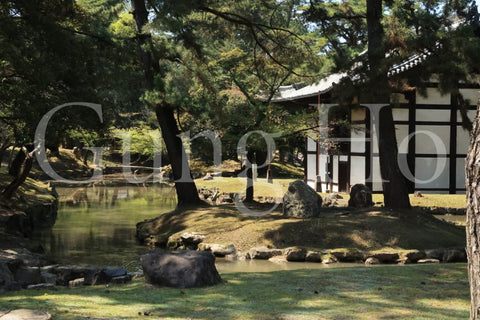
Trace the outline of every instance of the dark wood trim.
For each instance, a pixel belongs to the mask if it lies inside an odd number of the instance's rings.
[[[371,119],[370,110],[367,108],[365,108],[365,165],[365,185],[372,191],[373,182],[372,184],[373,179],[372,174],[373,174],[372,161],[373,156],[372,151],[373,151],[372,146],[372,137],[371,132],[372,134]]]
[[[409,101],[409,114],[408,133],[411,137],[408,143],[407,163],[410,171],[413,177],[415,176],[415,162],[416,140],[416,135],[412,133],[416,132],[416,90],[411,91],[407,97]],[[410,193],[413,193],[415,190],[415,181],[407,181],[408,188]]]
[[[449,158],[450,156],[450,154],[415,154],[415,157],[418,158]]]
[[[455,194],[456,188],[456,161],[457,139],[457,119],[456,121],[458,106],[458,97],[451,94],[451,101],[450,136],[450,153],[449,157],[450,161],[449,166],[449,184],[450,188],[449,193],[451,194]]]

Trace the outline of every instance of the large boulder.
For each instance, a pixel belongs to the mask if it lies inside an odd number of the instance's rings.
[[[221,279],[215,266],[215,258],[211,252],[201,251],[178,251],[174,252],[161,250],[153,250],[146,254],[141,256],[140,260],[147,281],[152,284],[169,287],[184,288],[209,286],[221,283]]]
[[[362,184],[355,184],[351,189],[350,194],[350,198],[348,202],[348,206],[350,207],[361,208],[367,208],[373,206],[372,197],[372,193],[370,189],[366,186]]]
[[[280,249],[273,249],[265,247],[255,247],[250,249],[250,255],[251,259],[261,259],[265,260],[270,259],[270,258],[275,256],[279,256],[283,254],[283,251]]]
[[[322,198],[309,186],[303,181],[298,180],[291,183],[290,184],[286,193],[283,198],[283,214],[288,217],[305,218],[309,218],[316,217],[319,215],[322,204]]]

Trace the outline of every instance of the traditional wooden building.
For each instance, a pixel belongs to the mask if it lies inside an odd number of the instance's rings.
[[[335,147],[326,146],[320,134],[313,138],[308,138],[305,159],[305,179],[309,185],[317,189],[321,187],[322,191],[348,191],[350,186],[359,183],[367,184],[374,192],[382,192],[380,172],[378,142],[375,121],[375,114],[381,105],[368,104],[368,98],[361,99],[354,105],[345,107],[337,105],[331,98],[336,85],[346,75],[334,74],[312,85],[302,86],[295,85],[282,87],[273,101],[293,108],[313,106],[318,108],[319,119],[327,115],[330,128],[329,135],[336,143]],[[426,193],[465,193],[465,176],[464,171],[465,159],[469,143],[469,132],[462,127],[462,120],[456,96],[448,94],[442,95],[435,80],[426,85],[426,94],[420,94],[420,90],[413,88],[407,91],[392,94],[391,99],[399,153],[399,164],[408,182],[410,192],[419,191]],[[467,116],[473,121],[480,88],[478,83],[460,84],[460,92],[467,105]],[[413,69],[427,57],[419,55],[391,68],[388,75],[393,75]],[[338,131],[338,119],[343,120],[343,129]]]

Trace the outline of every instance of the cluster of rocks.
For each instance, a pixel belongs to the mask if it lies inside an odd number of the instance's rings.
[[[76,266],[46,265],[46,262],[41,255],[35,254],[26,249],[22,248],[20,249],[14,249],[0,250],[0,292],[4,291],[17,290],[23,288],[29,289],[48,288],[52,288],[56,286],[64,286],[95,285],[113,283],[125,283],[131,280],[134,276],[138,276],[138,273],[127,273],[127,270],[121,267],[107,266],[108,267],[94,266]]]
[[[202,188],[198,190],[200,199],[208,202],[211,204],[218,204],[216,205],[233,203],[235,198],[235,194],[233,193],[222,193],[217,189]]]
[[[283,213],[285,217],[300,218],[311,218],[318,217],[322,211],[322,207],[332,207],[340,205],[338,201],[343,199],[343,197],[337,193],[333,193],[325,197],[324,199],[307,184],[300,179],[289,184],[288,190],[283,198]],[[362,184],[356,184],[351,188],[350,197],[348,204],[349,207],[358,208],[367,208],[373,206],[372,193],[368,187]]]
[[[270,248],[264,246],[252,248],[246,252],[237,250],[233,244],[224,244],[204,243],[205,236],[194,232],[181,234],[180,238],[181,246],[176,249],[186,249],[210,252],[213,256],[230,260],[261,259],[265,260],[272,259],[276,262],[283,261],[294,261],[321,262],[326,264],[338,262],[353,262],[370,264],[389,263],[413,263],[456,262],[467,262],[467,257],[464,248],[433,249],[427,250],[407,250],[383,252],[363,252],[355,250],[309,250],[299,247],[293,247],[284,249]]]
[[[436,215],[466,215],[466,208],[456,208],[436,207],[421,207],[421,210],[427,213],[433,214]]]

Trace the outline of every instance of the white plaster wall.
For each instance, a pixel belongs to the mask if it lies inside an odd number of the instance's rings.
[[[457,140],[456,153],[459,154],[467,154],[469,146],[469,133],[468,131],[463,129],[461,126],[457,126]]]
[[[408,133],[408,129],[409,129],[408,125],[395,125],[396,135],[398,150],[399,153],[408,153],[408,139],[407,141]],[[402,145],[402,140],[403,142],[405,139],[405,141]]]
[[[307,157],[307,179],[310,180],[316,181],[316,155],[312,154],[308,154]]]
[[[416,158],[415,165],[415,188],[449,188],[449,160],[446,158]],[[438,168],[440,174],[435,175],[437,168]]]
[[[468,110],[467,112],[467,116],[473,123],[473,121],[475,118],[476,114],[476,110]],[[457,111],[457,122],[461,122],[462,120],[461,115],[459,111]]]
[[[392,113],[394,121],[408,121],[409,119],[409,113],[408,109],[402,108],[392,108]]]
[[[365,158],[360,156],[353,156],[351,157],[350,166],[350,185],[354,185],[355,184],[360,183],[364,184],[366,179],[365,174]]]
[[[479,89],[461,89],[459,90],[465,100],[469,100],[470,101],[470,105],[477,105],[477,103],[479,96]]]
[[[431,104],[444,105],[450,105],[451,100],[449,94],[443,95],[441,95],[439,91],[435,88],[427,88],[427,95],[428,96],[424,97],[417,92],[416,93],[416,103],[418,104],[433,105]]]
[[[428,109],[416,109],[416,121],[430,121],[449,122],[450,120],[450,114],[451,114],[450,110],[440,110],[436,109],[432,110]]]
[[[316,145],[317,145],[316,141],[309,137],[307,139],[307,150],[310,151],[315,151],[316,153]]]
[[[372,167],[372,172],[373,176],[372,191],[381,191],[383,190],[382,185],[381,173],[380,170],[379,157],[373,157],[372,161],[373,169]]]
[[[338,183],[338,171],[339,166],[338,164],[339,160],[339,156],[333,156],[333,181],[334,183]]]
[[[432,154],[449,153],[450,143],[450,126],[426,126],[420,125],[416,127],[416,132],[419,133],[415,135],[415,149],[417,154]],[[438,146],[435,144],[433,139],[429,136],[423,133],[420,133],[420,131],[426,131],[438,137],[437,139],[439,144]]]
[[[365,140],[364,142],[365,136],[365,126],[363,125],[352,125],[351,128],[351,139],[352,137],[351,146],[351,152],[365,152]]]
[[[464,189],[465,187],[465,159],[461,158],[457,158],[456,161],[456,188],[459,189]]]

